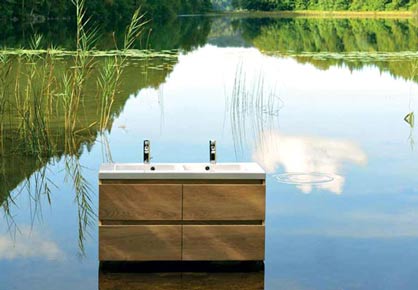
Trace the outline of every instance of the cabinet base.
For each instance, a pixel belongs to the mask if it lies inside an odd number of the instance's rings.
[[[138,262],[116,261],[100,261],[100,271],[107,272],[132,272],[145,273],[176,272],[253,272],[264,271],[264,261],[209,261],[158,261]]]

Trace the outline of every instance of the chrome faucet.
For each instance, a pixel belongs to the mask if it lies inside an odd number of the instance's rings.
[[[209,142],[210,158],[210,162],[211,164],[215,164],[216,162],[216,141],[214,140],[210,140]]]
[[[143,161],[145,164],[149,164],[150,162],[151,157],[150,156],[150,141],[148,140],[144,140],[143,145]]]

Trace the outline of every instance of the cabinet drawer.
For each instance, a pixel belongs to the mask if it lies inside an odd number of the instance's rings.
[[[265,185],[259,184],[255,185],[212,185],[198,184],[194,185],[186,184],[183,187],[183,220],[265,220]]]
[[[99,186],[99,220],[181,220],[182,188],[181,184],[148,185],[134,184],[103,184]]]
[[[102,261],[153,261],[162,260],[166,261],[173,260],[181,260],[181,225],[120,225],[116,226],[99,226],[99,259]]]
[[[225,261],[264,260],[264,251],[265,229],[263,225],[233,225],[229,226],[219,225],[183,225],[183,248],[182,259],[188,261]]]

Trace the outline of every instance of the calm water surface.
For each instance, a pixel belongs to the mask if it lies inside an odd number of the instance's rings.
[[[57,150],[41,158],[25,155],[21,144],[25,138],[18,133],[18,115],[12,107],[3,113],[0,202],[3,206],[0,218],[0,289],[236,289],[398,289],[418,289],[418,150],[413,142],[418,137],[412,121],[404,121],[405,115],[418,110],[418,37],[418,29],[413,20],[352,20],[232,19],[200,19],[192,25],[185,25],[186,19],[177,20],[199,37],[162,41],[167,30],[155,31],[152,46],[171,50],[170,56],[149,59],[133,58],[129,60],[122,87],[113,105],[108,129],[100,134],[94,125],[77,134],[71,148],[58,138],[51,145]],[[101,162],[141,162],[142,139],[151,139],[152,162],[207,162],[207,141],[216,138],[218,146],[218,162],[256,161],[267,170],[266,251],[265,271],[260,273],[188,274],[112,274],[99,272],[97,228],[98,185],[97,174]],[[87,127],[98,119],[96,102],[86,97],[78,116]],[[56,116],[48,122],[59,137],[64,121]],[[66,66],[65,59],[59,65]]]

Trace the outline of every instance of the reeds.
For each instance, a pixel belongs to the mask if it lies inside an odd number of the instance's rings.
[[[0,156],[4,150],[4,123],[3,123],[6,112],[6,100],[7,94],[9,87],[9,81],[8,83],[10,73],[12,68],[12,64],[11,60],[9,56],[0,54]]]
[[[253,141],[262,138],[263,134],[266,130],[272,130],[278,123],[279,112],[283,105],[282,101],[278,95],[275,87],[266,89],[264,76],[260,70],[256,77],[250,78],[245,74],[241,62],[237,67],[235,74],[231,93],[226,98],[226,112],[229,113],[230,121],[235,153],[237,158],[245,149],[246,144]]]
[[[27,155],[41,157],[49,156],[53,151],[53,145],[49,128],[50,121],[49,120],[52,114],[52,106],[55,97],[54,92],[54,83],[55,81],[53,73],[54,67],[54,62],[51,58],[32,55],[28,55],[23,57],[19,56],[17,60],[18,64],[15,75],[15,83],[13,92],[15,101],[15,107],[10,109],[16,111],[18,116],[18,132],[24,142],[20,142],[19,151]],[[42,37],[35,34],[31,41],[31,48],[35,49],[39,48]]]
[[[84,242],[89,232],[90,227],[95,223],[97,216],[93,207],[92,206],[92,189],[87,179],[84,177],[83,172],[84,167],[80,163],[78,156],[67,156],[65,159],[65,163],[66,179],[71,179],[75,193],[75,203],[77,204],[78,226],[78,242],[80,253],[83,257],[85,254]]]
[[[119,89],[127,58],[132,54],[142,54],[138,51],[131,51],[136,39],[142,31],[145,23],[144,18],[139,9],[134,14],[126,32],[123,49],[110,52],[96,52],[95,43],[98,37],[98,30],[86,16],[85,9],[86,0],[72,0],[76,9],[77,34],[76,41],[76,51],[67,53],[54,47],[41,49],[42,37],[36,34],[30,42],[29,49],[14,54],[9,51],[0,52],[0,148],[3,148],[3,122],[7,112],[13,116],[8,133],[10,137],[8,151],[0,150],[0,156],[19,155],[35,159],[40,169],[31,176],[27,174],[24,187],[34,203],[33,216],[39,215],[42,196],[51,203],[53,183],[47,176],[48,165],[56,162],[55,157],[63,157],[67,180],[73,185],[79,220],[78,228],[80,253],[84,256],[84,243],[89,228],[96,220],[95,210],[92,206],[93,191],[88,181],[83,175],[84,167],[80,161],[81,150],[85,143],[91,144],[97,136],[97,131],[100,135],[111,128],[113,107]],[[91,122],[84,110],[84,101],[94,99],[98,104],[98,118]],[[15,203],[10,191],[5,199],[1,199],[5,215],[12,219],[11,206]],[[71,64],[63,69],[62,62]],[[104,57],[104,61],[98,61],[98,57]],[[58,63],[57,58],[65,58]],[[91,87],[96,87],[96,92],[92,91]]]
[[[103,66],[100,69],[100,73],[97,82],[100,104],[100,118],[99,127],[101,132],[108,128],[111,111],[124,69],[127,56],[114,55],[114,57],[106,59]],[[144,20],[144,14],[140,14],[140,9],[138,8],[133,15],[130,23],[126,29],[124,40],[123,52],[132,49],[136,39],[140,36],[143,31],[143,27],[148,22]]]

